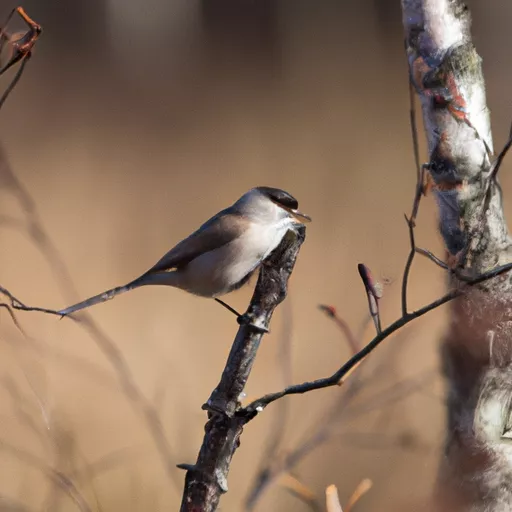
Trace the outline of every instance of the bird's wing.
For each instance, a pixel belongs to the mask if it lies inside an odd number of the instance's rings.
[[[225,210],[220,212],[209,220],[188,237],[180,242],[172,249],[163,256],[147,273],[161,272],[184,266],[203,253],[209,252],[229,243],[241,235],[245,230],[250,221],[246,218],[234,213],[229,213]]]

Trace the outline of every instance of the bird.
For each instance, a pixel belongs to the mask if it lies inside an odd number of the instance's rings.
[[[243,286],[262,263],[279,244],[288,231],[311,221],[311,217],[298,210],[298,201],[289,193],[281,189],[264,186],[259,186],[249,190],[230,206],[215,215],[170,250],[153,266],[139,277],[124,285],[113,288],[56,312],[63,317],[97,304],[102,303],[130,290],[149,285],[166,285],[180,289],[197,296],[213,298],[240,318],[243,317],[218,297],[229,293]]]

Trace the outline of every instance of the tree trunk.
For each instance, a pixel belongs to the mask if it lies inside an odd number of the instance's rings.
[[[481,61],[471,41],[469,9],[459,0],[401,0],[411,81],[420,97],[430,156],[428,170],[434,182],[433,189],[439,207],[440,229],[444,239],[452,272],[450,285],[457,285],[459,275],[474,276],[511,261],[511,242],[505,222],[500,187],[496,179],[497,167],[491,163],[492,143]],[[451,304],[449,328],[442,345],[442,363],[448,386],[447,408],[448,412],[445,454],[441,462],[436,493],[436,511],[510,511],[512,506],[512,447],[508,433],[510,426],[509,414],[512,392],[512,294],[511,275],[507,273],[469,290]]]

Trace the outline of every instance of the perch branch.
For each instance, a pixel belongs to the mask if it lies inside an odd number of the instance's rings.
[[[300,248],[305,238],[305,228],[300,228],[296,233],[290,232],[262,266],[256,288],[249,307],[245,316],[251,323],[240,326],[219,383],[203,408],[208,411],[208,421],[205,427],[205,435],[195,466],[186,466],[187,470],[181,512],[211,512],[216,510],[221,495],[227,491],[227,479],[232,457],[239,445],[243,427],[250,417],[237,414],[241,407],[239,400],[250,374],[262,336],[261,330],[254,329],[253,325],[267,328],[276,306],[283,301],[287,293],[287,284],[295,263]]]

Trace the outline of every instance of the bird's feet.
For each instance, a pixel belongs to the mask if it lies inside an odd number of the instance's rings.
[[[259,333],[264,334],[265,334],[269,333],[269,329],[263,326],[257,325],[256,325],[248,315],[244,314],[243,315],[239,315],[237,318],[237,322],[241,325],[245,325]]]
[[[245,325],[249,327],[255,331],[264,334],[269,333],[269,330],[265,327],[254,324],[252,319],[249,315],[245,314],[241,314],[237,312],[237,311],[222,300],[218,298],[213,299],[229,311],[237,316],[237,321],[239,325]]]

